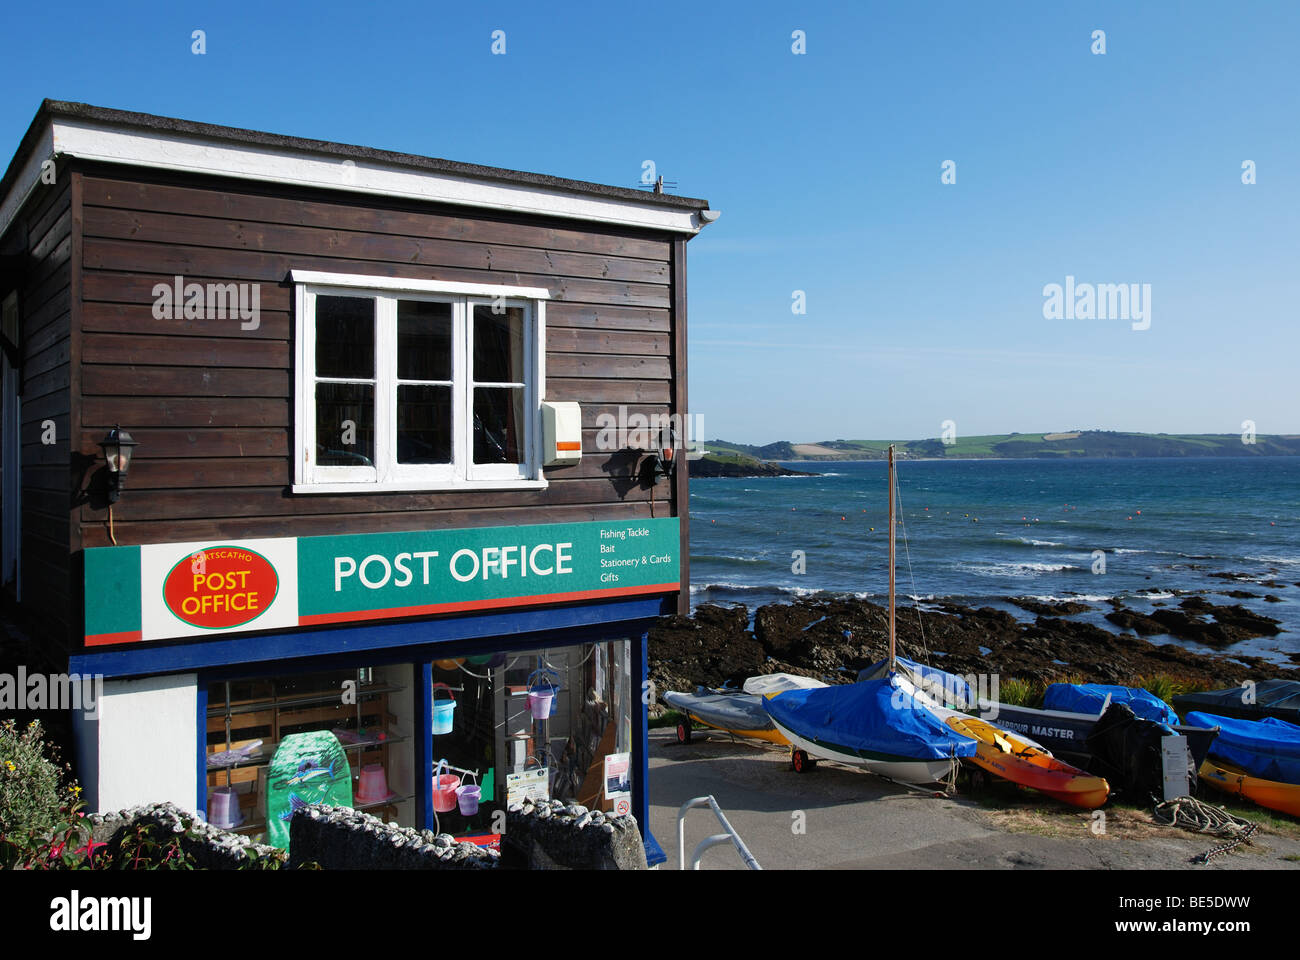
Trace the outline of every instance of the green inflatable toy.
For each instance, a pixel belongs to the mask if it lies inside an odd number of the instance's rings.
[[[274,846],[289,850],[289,820],[296,810],[318,804],[351,807],[353,803],[352,782],[349,762],[345,752],[335,735],[328,730],[288,735],[282,740],[272,759],[268,772],[266,798],[267,822],[267,842]]]

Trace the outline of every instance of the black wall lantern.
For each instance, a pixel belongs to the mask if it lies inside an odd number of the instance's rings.
[[[128,473],[134,446],[138,445],[127,431],[121,429],[119,425],[115,426],[99,444],[103,450],[109,473],[108,482],[108,498],[110,503],[117,502]]]
[[[657,448],[650,454],[652,465],[654,482],[658,482],[659,478],[669,479],[673,476],[676,464],[675,453],[678,441],[675,429],[669,424],[661,428]]]

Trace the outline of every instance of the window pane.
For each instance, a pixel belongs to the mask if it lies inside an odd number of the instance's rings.
[[[316,387],[317,445],[317,464],[333,466],[373,466],[374,448],[374,409],[373,386],[366,384],[318,383]]]
[[[483,464],[494,463],[523,463],[523,431],[524,427],[523,406],[524,388],[479,388],[474,389],[474,462]]]
[[[494,314],[492,305],[475,305],[474,310],[473,353],[473,376],[477,383],[524,383],[523,330],[523,308],[507,306],[504,313]]]
[[[370,298],[327,296],[316,296],[316,377],[374,379],[375,301]]]
[[[439,380],[448,381],[452,379],[452,304],[423,301],[398,300],[398,350],[397,365],[399,378],[413,380]]]
[[[421,464],[450,463],[452,459],[452,387],[399,385],[397,395],[397,458],[400,463]]]

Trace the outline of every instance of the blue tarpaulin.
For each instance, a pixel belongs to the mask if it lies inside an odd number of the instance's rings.
[[[1188,725],[1203,727],[1221,726],[1220,733],[1210,747],[1210,759],[1218,758],[1239,767],[1254,776],[1262,779],[1300,785],[1300,726],[1273,718],[1250,720],[1223,717],[1207,713],[1191,712],[1186,719]]]
[[[975,755],[976,742],[955,732],[914,698],[900,688],[896,677],[888,677],[816,689],[792,690],[764,700],[764,706],[774,719],[803,738],[869,755],[912,760],[931,760]]]
[[[923,693],[930,693],[936,701],[966,707],[977,707],[969,683],[960,676],[901,657],[896,657],[897,668],[918,686]],[[884,677],[887,671],[887,660],[882,660],[860,671],[858,675],[859,681]]]
[[[1128,706],[1137,717],[1166,724],[1177,725],[1181,722],[1172,707],[1145,689],[1101,684],[1071,684],[1057,683],[1048,686],[1044,696],[1044,709],[1095,715],[1100,715],[1108,694],[1112,703],[1122,703]]]

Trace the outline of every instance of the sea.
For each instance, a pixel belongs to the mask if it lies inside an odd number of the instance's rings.
[[[1121,598],[1130,609],[1149,612],[1157,602],[1175,606],[1188,590],[1218,604],[1239,604],[1282,622],[1279,635],[1244,641],[1226,650],[1293,665],[1287,655],[1300,652],[1300,458],[1245,457],[1239,458],[1085,458],[1062,460],[898,460],[899,524],[897,540],[897,593],[899,605],[929,607],[938,599],[1002,609],[1027,622],[1035,615],[1006,602],[1009,597],[1082,601],[1094,608],[1073,618],[1117,631],[1104,617],[1110,598]],[[785,467],[818,473],[811,477],[691,478],[691,602],[758,606],[807,596],[845,594],[885,604],[888,594],[887,464],[883,461],[787,462]],[[1204,653],[1208,647],[1167,636],[1152,636],[1153,643],[1173,642]],[[1234,600],[1223,593],[1241,589],[1259,596]],[[1249,579],[1213,578],[1214,573],[1242,574]]]

